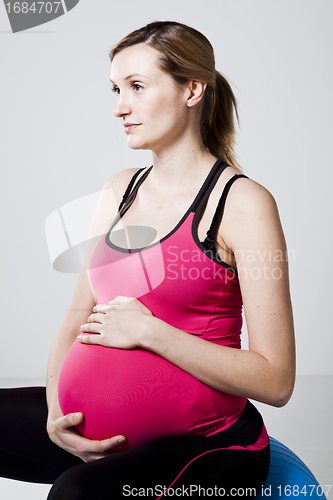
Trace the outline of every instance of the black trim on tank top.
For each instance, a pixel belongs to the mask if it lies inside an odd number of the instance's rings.
[[[129,209],[135,198],[137,191],[140,186],[144,181],[149,174],[153,166],[150,166],[140,178],[134,188],[132,192],[131,191],[134,184],[138,176],[145,168],[140,169],[135,173],[130,182],[128,186],[121,202],[118,209],[118,213],[116,218],[117,222],[125,213]],[[114,225],[115,221],[111,224]]]
[[[198,221],[206,204],[208,198],[217,181],[222,173],[229,165],[219,158],[213,166],[191,205],[179,222],[170,232],[158,241],[145,247],[130,249],[118,246],[110,241],[110,234],[113,228],[127,211],[134,201],[139,187],[144,181],[152,170],[153,166],[149,167],[139,180],[132,191],[131,190],[139,174],[144,168],[136,172],[127,188],[120,206],[120,210],[105,236],[105,242],[111,248],[123,253],[136,253],[148,249],[161,243],[175,233],[188,217],[190,213],[194,212],[194,216],[191,230],[193,239],[198,247],[210,260],[232,272],[234,276],[238,276],[237,269],[221,260],[216,249],[215,242],[216,233],[223,214],[223,211],[226,198],[231,186],[235,180],[242,177],[249,178],[242,174],[235,174],[232,178],[227,181],[221,196],[210,227],[207,232],[207,236],[203,242],[200,241],[197,234]]]
[[[249,178],[242,174],[236,174],[231,178],[229,179],[225,186],[221,196],[210,227],[208,231],[207,230],[207,235],[203,243],[204,245],[206,240],[209,245],[212,240],[215,245],[215,240],[217,231],[222,217],[226,198],[233,182],[239,178]]]
[[[129,249],[115,245],[110,240],[110,234],[113,228],[131,206],[136,196],[139,187],[149,174],[153,167],[151,166],[142,176],[137,183],[134,188],[125,201],[121,210],[111,225],[105,236],[105,241],[108,246],[120,252],[127,253],[136,253],[148,249],[161,243],[171,236],[183,223],[191,212],[195,212],[198,205],[199,207],[202,197],[204,196],[207,189],[209,187],[217,172],[221,173],[228,165],[222,160],[218,159],[213,166],[191,205],[179,222],[169,233],[158,241],[145,247],[139,248]]]
[[[217,252],[215,240],[218,227],[222,218],[225,201],[231,186],[235,180],[242,177],[249,178],[242,174],[236,174],[228,180],[224,188],[213,217],[211,225],[207,232],[207,236],[203,242],[199,240],[197,232],[198,223],[207,202],[208,198],[211,193],[224,169],[224,167],[221,171],[217,171],[211,183],[198,205],[194,217],[192,227],[192,236],[199,249],[211,260],[232,272],[236,276],[238,276],[237,269],[221,260]],[[208,256],[207,251],[212,254]]]
[[[211,191],[215,185],[215,183],[208,190],[205,197],[202,199],[194,218],[192,229],[192,235],[195,242],[204,253],[216,263],[219,264],[233,272],[238,277],[237,269],[221,260],[216,249],[216,237],[218,228],[222,218],[226,199],[229,191],[233,183],[239,178],[249,178],[242,174],[236,174],[228,180],[224,188],[213,217],[211,225],[206,234],[205,240],[201,242],[198,237],[197,232],[197,224]],[[211,252],[211,258],[206,252]]]
[[[135,181],[138,176],[144,169],[145,168],[141,168],[135,173],[131,179],[131,180],[127,187],[122,199],[118,208],[118,212],[120,212],[123,206],[131,191]]]

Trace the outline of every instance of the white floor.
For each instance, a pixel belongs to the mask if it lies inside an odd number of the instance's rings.
[[[297,380],[294,395],[286,407],[278,409],[261,404],[255,403],[263,415],[269,435],[281,441],[298,455],[312,471],[321,485],[333,485],[333,377],[299,376]],[[51,486],[25,483],[4,479],[0,479],[0,500],[45,500]],[[43,385],[43,380],[0,380],[0,387],[9,387],[35,385]],[[328,496],[328,500],[333,499],[333,486]]]

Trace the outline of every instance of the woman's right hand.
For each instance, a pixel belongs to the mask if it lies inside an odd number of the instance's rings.
[[[124,436],[121,435],[99,441],[87,439],[79,434],[75,427],[84,420],[84,415],[81,413],[72,413],[53,420],[48,419],[47,427],[47,431],[51,440],[60,447],[78,457],[85,462],[87,462],[102,458],[118,451],[119,450],[111,451],[112,448],[126,440]]]

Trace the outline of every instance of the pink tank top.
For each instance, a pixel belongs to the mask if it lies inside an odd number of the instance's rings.
[[[215,249],[215,237],[228,191],[235,179],[246,176],[235,175],[225,186],[210,229],[204,242],[198,240],[197,225],[209,195],[222,172],[228,165],[221,160],[217,160],[192,204],[174,229],[159,241],[152,243],[156,234],[152,228],[127,227],[130,242],[135,240],[135,248],[126,249],[124,229],[111,231],[117,222],[130,207],[142,182],[147,178],[153,166],[146,170],[132,189],[141,169],[133,178],[124,196],[119,213],[105,237],[100,240],[90,262],[90,279],[99,303],[106,304],[118,295],[134,297],[140,301],[158,318],[179,329],[213,343],[239,349],[242,323],[242,299],[236,270],[220,260]],[[75,341],[68,353],[61,371],[59,383],[59,401],[64,414],[80,411],[85,415],[85,421],[77,428],[83,435],[91,439],[101,439],[123,434],[128,441],[117,449],[125,449],[162,436],[175,434],[210,435],[227,428],[234,423],[244,410],[246,398],[225,393],[209,387],[194,377],[153,352],[139,348],[127,350],[88,345]]]

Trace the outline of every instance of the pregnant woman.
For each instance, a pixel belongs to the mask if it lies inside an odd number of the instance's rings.
[[[92,234],[102,234],[77,282],[72,301],[55,341],[49,359],[46,394],[44,388],[4,389],[0,391],[0,473],[3,477],[53,484],[48,500],[118,499],[127,496],[213,496],[244,496],[244,488],[254,497],[267,477],[269,465],[269,438],[261,417],[249,398],[275,406],[284,406],[292,395],[295,373],[294,333],[288,276],[287,252],[275,200],[265,188],[240,173],[233,150],[236,101],[228,82],[216,69],[211,43],[198,31],[177,22],[154,22],[128,35],[110,52],[112,89],[116,95],[114,114],[122,123],[129,148],[152,150],[153,162],[149,168],[123,170],[110,178],[105,184],[92,226]],[[243,305],[248,328],[250,350],[240,350]]]

